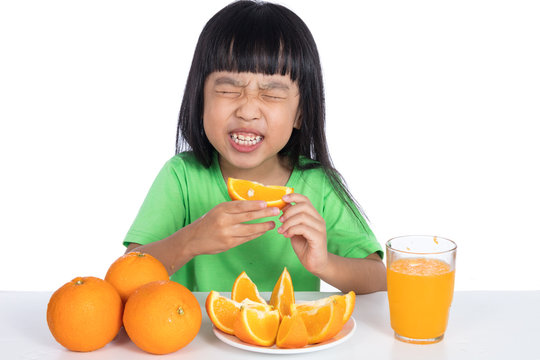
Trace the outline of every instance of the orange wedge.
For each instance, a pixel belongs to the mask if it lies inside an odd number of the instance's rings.
[[[281,209],[287,204],[281,199],[285,195],[294,192],[294,189],[286,186],[268,186],[252,181],[232,178],[228,178],[227,185],[228,192],[232,200],[262,200],[266,201],[269,207],[277,207]]]
[[[292,315],[287,315],[282,318],[278,331],[276,341],[276,345],[280,348],[302,348],[308,344],[308,334],[307,329],[303,321],[301,316],[296,312]]]
[[[247,343],[262,346],[272,346],[275,342],[280,323],[279,312],[276,310],[263,310],[259,307],[241,306],[233,326],[235,336]]]
[[[343,319],[343,325],[347,322],[352,315],[354,309],[355,303],[356,295],[354,291],[350,291],[350,292],[344,295],[340,295],[345,298],[345,305],[346,303]]]
[[[257,303],[268,304],[260,295],[258,291],[257,287],[253,282],[248,276],[244,270],[236,279],[233,285],[231,295],[231,299],[237,302],[241,302],[245,299],[249,299]]]
[[[280,312],[280,319],[288,315],[292,315],[292,311],[291,307],[295,302],[294,291],[291,277],[286,267],[285,267],[274,287],[269,303],[271,305]]]
[[[219,292],[211,291],[206,299],[205,305],[208,316],[216,328],[228,334],[234,334],[233,325],[242,304],[220,295]]]
[[[345,297],[335,297],[331,296],[330,297],[295,305],[296,309],[303,320],[308,332],[308,344],[319,343],[330,339],[339,333],[343,326],[343,318],[346,307]]]

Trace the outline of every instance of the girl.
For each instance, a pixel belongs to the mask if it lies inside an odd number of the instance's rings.
[[[155,180],[124,242],[128,251],[141,251],[155,256],[166,266],[172,279],[195,291],[230,291],[235,278],[244,270],[262,291],[271,291],[284,266],[288,267],[296,290],[319,290],[320,279],[345,292],[366,293],[386,289],[385,268],[381,260],[382,250],[332,164],[328,153],[324,129],[325,114],[322,73],[316,46],[310,31],[297,15],[280,5],[249,1],[238,1],[227,6],[211,18],[200,35],[187,81],[179,117],[177,135],[177,154],[165,164]],[[227,177],[246,179],[270,185],[286,185],[296,190],[282,199],[287,203],[280,216],[280,210],[260,201],[231,201],[226,188]]]

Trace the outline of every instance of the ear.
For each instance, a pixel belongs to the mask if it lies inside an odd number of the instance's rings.
[[[300,109],[299,109],[297,113],[296,118],[294,122],[293,127],[296,129],[300,129],[302,122],[302,117]]]

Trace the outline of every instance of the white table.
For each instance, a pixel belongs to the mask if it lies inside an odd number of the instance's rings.
[[[312,353],[288,355],[272,355],[255,353],[231,347],[217,339],[213,333],[211,324],[202,306],[203,320],[200,332],[192,343],[177,352],[159,357],[144,352],[136,347],[122,330],[116,339],[103,348],[89,353],[70,352],[55,342],[47,327],[46,318],[46,309],[51,292],[0,292],[0,358],[8,360],[17,359],[34,359],[38,360],[59,359],[65,360],[88,359],[182,359],[215,360],[264,358],[303,359],[437,359],[489,359],[540,360],[540,291],[518,292],[483,292],[456,292],[445,339],[440,343],[429,345],[416,345],[403,343],[395,340],[389,322],[388,302],[385,292],[357,296],[356,307],[353,315],[356,320],[357,328],[353,336],[343,344],[333,348]],[[314,299],[330,295],[329,293],[299,292],[295,296],[300,300]],[[198,300],[203,306],[207,293],[195,293]],[[264,297],[269,298],[269,293],[263,293]]]

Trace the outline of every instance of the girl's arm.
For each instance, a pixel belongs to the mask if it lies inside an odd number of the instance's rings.
[[[279,213],[279,209],[274,207],[268,207],[265,201],[231,201],[222,203],[216,206],[196,221],[182,228],[167,238],[144,245],[133,243],[129,245],[126,251],[138,251],[150,254],[162,262],[171,276],[194,257],[203,254],[213,254],[220,253],[256,238],[275,227],[273,220],[259,223],[245,223],[248,221],[256,219],[275,216]]]
[[[328,252],[328,259],[327,265],[322,273],[315,273],[320,279],[333,286],[345,293],[351,290],[358,294],[364,294],[379,291],[384,291],[387,289],[386,282],[386,268],[378,254],[374,253],[364,258],[346,258]]]
[[[360,294],[386,290],[386,269],[379,256],[375,253],[371,254],[365,258],[346,258],[327,252],[327,237],[325,221],[313,206],[306,196],[297,193],[293,193],[282,197],[288,204],[283,210],[283,214],[280,219],[282,226],[278,228],[278,232],[290,239],[292,247],[301,262],[307,270],[324,281],[344,292],[353,291]]]
[[[164,265],[170,277],[174,273],[193,258],[193,255],[190,253],[187,245],[189,236],[184,227],[167,238],[144,245],[136,243],[132,243],[126,248],[126,253],[137,251],[151,255],[160,261]]]

